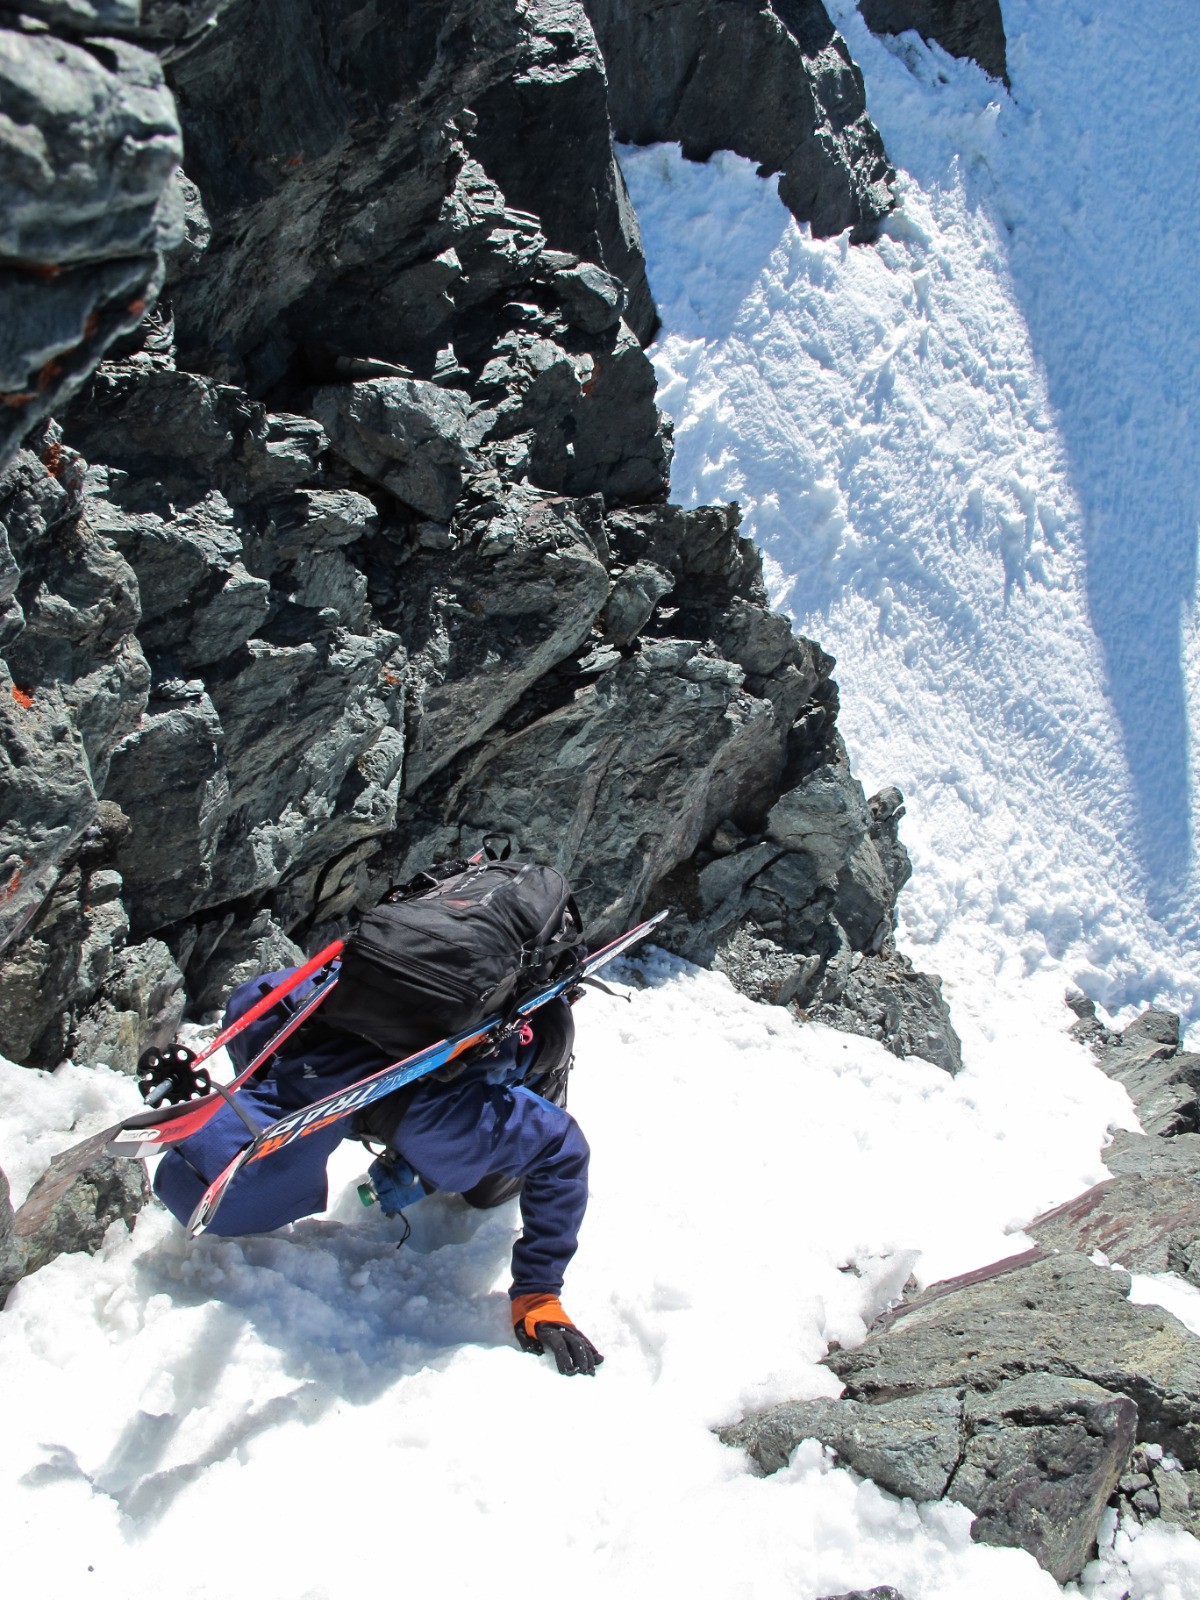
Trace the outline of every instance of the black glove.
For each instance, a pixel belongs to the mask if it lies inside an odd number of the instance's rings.
[[[514,1333],[521,1350],[538,1355],[548,1352],[554,1356],[559,1372],[565,1375],[593,1375],[604,1359],[592,1343],[567,1317],[556,1297],[548,1294],[518,1296],[513,1302]]]

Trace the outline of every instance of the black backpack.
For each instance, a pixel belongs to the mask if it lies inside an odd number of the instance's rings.
[[[511,1016],[522,1001],[572,970],[586,955],[582,923],[567,880],[553,868],[526,863],[455,860],[423,872],[367,914],[345,944],[338,983],[321,1011],[324,1022],[367,1038],[396,1060],[494,1015]]]

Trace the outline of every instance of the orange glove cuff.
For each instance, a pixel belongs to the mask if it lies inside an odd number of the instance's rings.
[[[565,1312],[556,1296],[544,1293],[532,1293],[514,1297],[512,1301],[512,1319],[514,1327],[523,1323],[526,1334],[532,1338],[536,1338],[535,1327],[540,1322],[558,1323],[574,1327],[573,1321]]]

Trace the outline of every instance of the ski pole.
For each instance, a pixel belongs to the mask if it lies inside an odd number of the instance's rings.
[[[189,1057],[184,1065],[189,1073],[193,1073],[208,1059],[323,967],[341,954],[344,941],[338,940],[328,945],[257,1001],[244,1013],[222,1031],[194,1057]],[[155,1108],[174,1086],[174,1078],[168,1077],[156,1085],[146,1097],[148,1106]]]

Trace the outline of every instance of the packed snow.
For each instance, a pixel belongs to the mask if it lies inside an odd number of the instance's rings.
[[[1104,1175],[1097,1155],[1109,1124],[1133,1124],[1126,1098],[1066,1036],[1016,1021],[959,1078],[737,996],[723,977],[654,952],[617,970],[624,997],[590,993],[581,1004],[572,1104],[593,1145],[592,1200],[565,1302],[607,1357],[596,1381],[567,1381],[511,1344],[506,1291],[516,1206],[484,1214],[437,1195],[410,1210],[413,1237],[397,1252],[402,1223],[361,1208],[354,1186],[367,1158],[348,1144],[335,1160],[331,1211],[282,1233],[237,1242],[205,1237],[189,1247],[161,1210],[144,1213],[131,1236],[117,1223],[100,1258],[63,1257],[20,1285],[1,1321],[7,1455],[19,1487],[11,1500],[38,1593],[122,1598],[170,1575],[178,1600],[227,1595],[237,1573],[251,1574],[259,1600],[351,1600],[379,1577],[381,1559],[418,1593],[516,1595],[547,1573],[564,1592],[811,1597],[891,1581],[912,1599],[1056,1595],[1057,1587],[1026,1554],[972,1545],[967,1512],[952,1506],[914,1508],[835,1468],[819,1446],[804,1447],[787,1473],[762,1481],[709,1430],[777,1399],[838,1392],[818,1361],[832,1339],[852,1345],[913,1272],[926,1282],[1025,1247],[1019,1222]],[[47,1077],[8,1066],[0,1077],[13,1179],[29,1182],[46,1155],[133,1104],[128,1079],[74,1068]]]
[[[624,154],[665,326],[653,353],[677,428],[676,496],[686,502],[737,498],[768,556],[775,599],[839,657],[843,731],[867,787],[899,781],[916,875],[902,902],[904,943],[919,964],[944,973],[968,1064],[959,1078],[738,997],[723,978],[653,952],[616,970],[625,994],[584,999],[571,1103],[593,1146],[592,1202],[563,1300],[608,1358],[595,1381],[566,1381],[512,1345],[505,1289],[517,1207],[479,1214],[438,1195],[411,1210],[412,1236],[356,1199],[364,1154],[347,1144],[332,1163],[330,1211],[272,1236],[188,1244],[158,1207],[112,1232],[98,1257],[63,1257],[18,1286],[0,1323],[8,1481],[0,1493],[7,1593],[117,1600],[163,1588],[179,1600],[356,1600],[384,1584],[438,1597],[556,1592],[802,1600],[888,1582],[912,1600],[1052,1600],[1061,1590],[1025,1553],[973,1545],[964,1508],[897,1501],[805,1444],[784,1473],[761,1480],[711,1432],[753,1406],[838,1390],[819,1358],[832,1340],[852,1345],[911,1275],[925,1284],[1023,1248],[1022,1223],[1105,1175],[1099,1156],[1110,1126],[1137,1126],[1127,1098],[1065,1034],[1064,984],[1074,981],[1116,1012],[1156,1000],[1200,1021],[1195,850],[1197,410],[1200,328],[1188,268],[1195,252],[1195,142],[1180,121],[1200,65],[1200,20],[1187,0],[1131,8],[1111,0],[1004,0],[1014,94],[914,39],[875,41],[846,1],[831,7],[865,73],[870,107],[899,169],[901,204],[876,247],[810,239],[748,164],[726,157],[693,167],[668,148]],[[0,1063],[0,1158],[18,1201],[52,1153],[135,1107],[129,1079],[81,1064],[48,1076]],[[1200,1600],[1200,1544],[1174,1529],[1111,1522],[1077,1590],[1095,1600]],[[1200,1330],[1200,1293],[1175,1279],[1136,1278],[1133,1290]]]
[[[870,35],[850,0],[829,5],[866,77],[869,109],[900,172],[899,205],[875,247],[811,239],[747,162],[728,155],[689,165],[673,146],[623,153],[664,327],[654,351],[662,403],[677,422],[673,494],[686,504],[737,499],[768,560],[774,599],[838,658],[843,733],[865,784],[898,783],[910,805],[903,832],[917,871],[902,906],[907,943],[955,986],[979,976],[1011,995],[1032,971],[1071,981],[1122,1017],[1156,999],[1200,1023],[1200,875],[1196,851],[1200,692],[1196,549],[1200,512],[1200,318],[1195,287],[1200,221],[1187,196],[1200,178],[1200,153],[1181,123],[1200,69],[1200,14],[1191,0],[1129,6],[1102,0],[1004,0],[1013,92],[911,34],[885,41]]]

